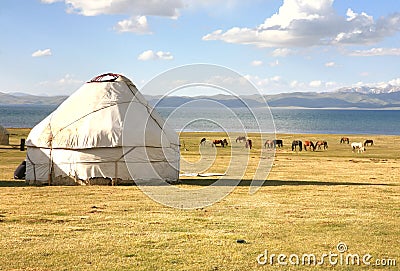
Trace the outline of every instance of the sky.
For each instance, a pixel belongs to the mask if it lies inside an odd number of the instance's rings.
[[[236,0],[151,0],[2,0],[0,8],[0,23],[2,34],[0,45],[0,92],[11,93],[20,92],[38,95],[69,95],[95,76],[109,72],[123,74],[132,80],[140,90],[148,82],[162,73],[174,68],[195,63],[204,63],[222,66],[232,70],[249,80],[263,94],[303,91],[323,92],[336,90],[342,87],[400,85],[400,0],[285,0],[281,1],[261,0],[240,1]],[[143,94],[164,94],[162,89]]]

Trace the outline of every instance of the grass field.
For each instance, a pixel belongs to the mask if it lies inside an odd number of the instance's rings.
[[[278,262],[278,255],[282,254],[280,260],[287,263],[282,270],[399,270],[400,261],[400,136],[375,136],[356,135],[350,136],[350,141],[374,140],[375,144],[362,154],[353,153],[349,145],[338,143],[342,135],[277,135],[285,141],[283,148],[277,149],[270,174],[262,187],[254,194],[249,194],[250,182],[259,161],[272,154],[263,150],[257,135],[251,135],[255,146],[248,154],[243,143],[236,143],[232,137],[228,148],[204,146],[203,152],[215,151],[215,161],[206,172],[225,172],[229,164],[231,153],[243,153],[243,159],[248,165],[241,182],[229,195],[211,206],[192,210],[183,210],[166,207],[151,200],[135,186],[80,186],[32,187],[12,179],[14,170],[23,159],[25,154],[17,149],[0,149],[0,270],[267,270],[282,269]],[[223,134],[183,133],[181,138],[186,150],[182,150],[182,170],[194,172],[197,168],[193,163],[200,160],[199,143],[201,138],[222,138]],[[293,139],[308,140],[326,140],[330,146],[327,150],[291,152],[289,144]],[[181,189],[199,189],[215,181],[215,177],[182,177]],[[10,129],[12,136],[12,144],[18,144],[21,137],[26,137],[28,129]],[[346,264],[346,257],[355,255],[366,256],[367,265],[360,260],[360,265]],[[305,254],[314,254],[321,265],[308,263],[307,258],[302,259]],[[341,242],[347,245],[348,251],[339,253],[337,246]],[[266,265],[257,263],[257,257],[263,262],[266,249],[268,253]],[[331,255],[332,265],[327,257],[322,258],[324,254]]]

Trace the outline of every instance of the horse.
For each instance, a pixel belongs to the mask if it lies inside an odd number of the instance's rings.
[[[246,137],[244,136],[238,136],[236,139],[236,143],[239,142],[241,142],[246,141]]]
[[[312,141],[304,141],[303,147],[304,145],[304,150],[307,151],[307,147],[310,147],[311,150],[311,147],[314,152],[316,147]]]
[[[202,138],[199,145],[205,145],[206,141],[206,138]]]
[[[276,145],[274,144],[274,140],[268,140],[264,143],[264,147],[270,149],[275,148]]]
[[[227,146],[228,145],[228,141],[225,139],[221,140],[213,140],[212,146],[215,147],[216,147],[217,144],[219,144],[223,147]]]
[[[283,147],[283,140],[279,139],[275,139],[273,140],[268,140],[264,143],[264,147],[270,149],[278,147],[276,146],[280,147]]]
[[[327,150],[328,148],[328,143],[325,141],[317,141],[315,144],[315,148],[318,148],[320,150],[323,145],[324,150]]]
[[[365,147],[364,147],[362,142],[353,142],[352,144],[351,142],[352,152],[356,152],[354,151],[357,150],[357,153],[361,153],[365,151],[366,151]]]
[[[245,147],[251,149],[252,149],[252,140],[251,139],[247,139],[246,142]]]
[[[278,146],[279,147],[283,147],[283,140],[279,139],[275,139],[274,141],[273,139],[274,147]]]
[[[299,146],[299,151],[302,151],[302,141],[298,140],[294,140],[292,143],[292,151],[296,150],[297,152],[297,146]]]
[[[373,144],[373,140],[369,139],[367,140],[365,140],[364,145],[364,146],[368,146],[368,143],[371,147]]]
[[[342,143],[346,143],[349,144],[349,138],[347,137],[342,137],[340,141],[341,145]]]

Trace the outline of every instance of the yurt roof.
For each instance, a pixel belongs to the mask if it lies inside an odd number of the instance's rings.
[[[156,147],[179,143],[179,139],[174,131],[164,126],[164,120],[155,112],[135,86],[128,78],[118,74],[104,74],[93,79],[83,85],[67,99],[51,114],[33,128],[27,139],[27,146],[50,148],[81,149],[126,146],[139,146],[144,144],[143,133],[146,130],[146,146],[152,146]],[[129,129],[132,133],[122,141],[123,129]],[[125,117],[129,114],[130,123],[125,122]],[[164,135],[160,141],[160,133]],[[104,76],[112,78],[107,80]]]

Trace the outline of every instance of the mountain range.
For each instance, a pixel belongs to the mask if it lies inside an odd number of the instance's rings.
[[[194,103],[189,103],[193,106],[201,107],[214,106],[213,103],[201,101],[205,99],[217,102],[231,108],[249,106],[253,108],[265,106],[264,98],[270,107],[288,107],[311,108],[361,108],[366,109],[370,108],[385,109],[389,109],[400,108],[400,86],[384,85],[385,86],[374,87],[364,86],[356,87],[342,88],[332,92],[303,92],[285,93],[261,96],[259,95],[249,95],[241,96],[240,99],[232,96],[226,95],[186,97],[170,96],[162,98],[162,96],[154,96],[144,95],[150,104],[160,107],[177,107],[190,102],[197,101]],[[0,104],[17,104],[21,105],[25,104],[44,105],[57,105],[63,102],[68,96],[38,96],[21,93],[4,93],[0,92]]]

